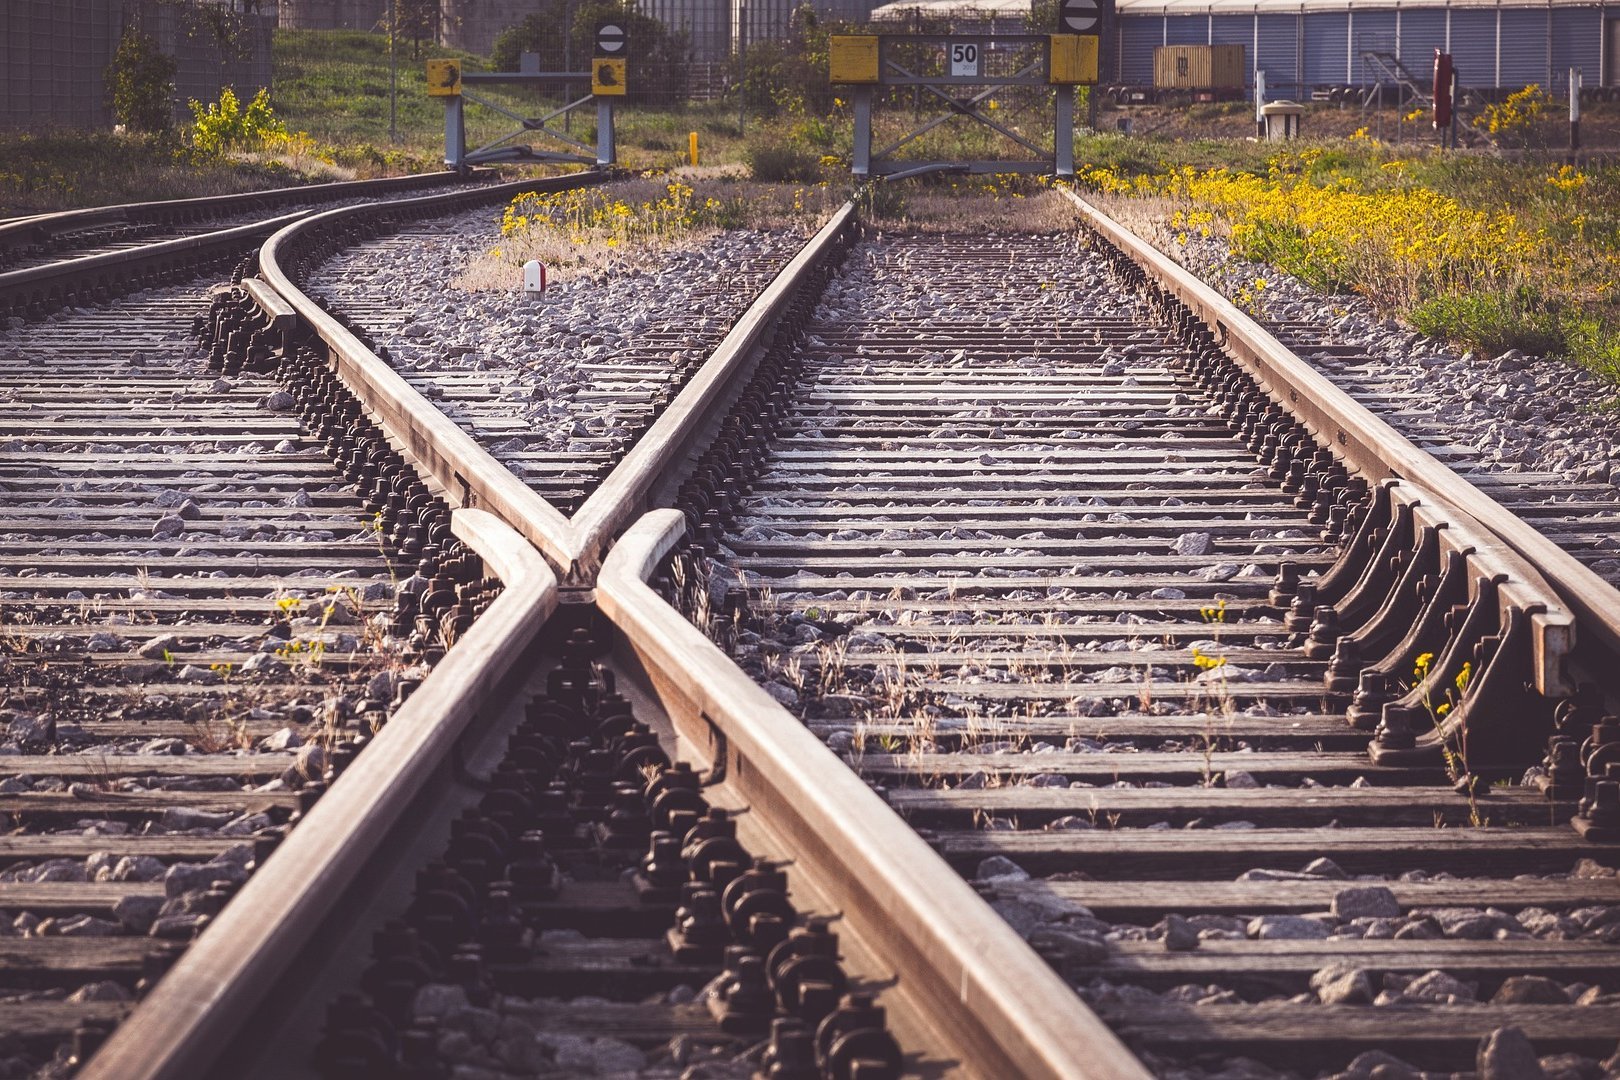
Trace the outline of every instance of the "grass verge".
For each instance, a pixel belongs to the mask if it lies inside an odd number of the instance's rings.
[[[1181,143],[1156,155],[1139,141],[1104,138],[1087,142],[1092,162],[1079,170],[1081,183],[1114,202],[1150,201],[1173,247],[1195,235],[1224,237],[1235,254],[1276,267],[1323,291],[1362,294],[1384,313],[1403,318],[1419,330],[1492,355],[1514,348],[1569,358],[1620,384],[1620,304],[1612,271],[1620,257],[1620,165],[1605,163],[1576,168],[1545,158],[1403,152],[1365,138],[1274,151],[1250,144],[1213,164],[1198,160],[1202,148]]]

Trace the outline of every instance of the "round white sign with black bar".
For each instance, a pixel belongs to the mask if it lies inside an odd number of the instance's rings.
[[[605,23],[598,28],[596,44],[599,51],[602,55],[612,56],[618,54],[624,50],[626,41],[626,31],[622,25],[615,23]]]
[[[1060,22],[1063,30],[1074,33],[1085,33],[1095,31],[1100,20],[1098,0],[1062,0],[1060,8]]]

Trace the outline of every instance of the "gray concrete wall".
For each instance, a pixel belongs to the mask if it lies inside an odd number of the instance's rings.
[[[105,129],[113,124],[104,73],[127,26],[138,22],[178,64],[174,102],[176,120],[188,119],[187,99],[216,100],[223,86],[231,86],[244,100],[271,81],[270,39],[276,16],[270,14],[236,16],[244,20],[240,52],[222,46],[206,24],[170,5],[119,0],[0,0],[0,128],[12,130]]]

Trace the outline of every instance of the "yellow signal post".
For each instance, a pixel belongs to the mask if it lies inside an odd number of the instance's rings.
[[[594,58],[592,62],[592,94],[599,96],[622,96],[626,94],[626,72],[627,64],[625,58]]]
[[[837,84],[867,84],[879,82],[879,38],[875,35],[832,35],[829,41],[829,68],[830,82]]]
[[[428,96],[459,96],[461,92],[461,61],[454,59],[430,59],[425,62],[427,89]]]
[[[1095,85],[1099,80],[1099,39],[1097,35],[1051,34],[1049,81],[1053,84],[1064,85]]]
[[[692,166],[697,166],[699,163],[699,143],[698,134],[695,130],[689,133],[689,161]]]

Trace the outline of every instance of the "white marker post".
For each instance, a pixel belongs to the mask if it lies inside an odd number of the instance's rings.
[[[1573,152],[1580,148],[1580,97],[1583,79],[1582,68],[1570,68],[1569,73],[1569,104],[1570,134],[1569,149]]]
[[[1265,103],[1265,74],[1263,70],[1255,69],[1255,119],[1257,126],[1257,136],[1262,140],[1266,137],[1265,122],[1263,107]]]
[[[523,291],[525,296],[534,299],[543,299],[547,288],[547,277],[545,268],[538,260],[530,260],[523,265]]]

